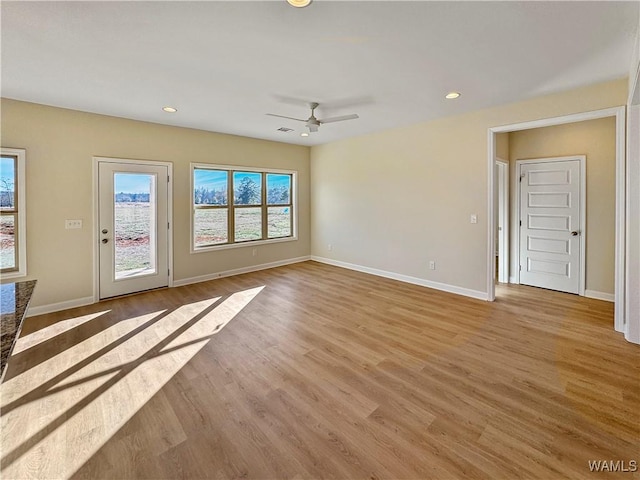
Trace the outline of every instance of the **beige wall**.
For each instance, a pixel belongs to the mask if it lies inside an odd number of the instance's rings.
[[[509,133],[500,133],[495,135],[496,149],[496,157],[509,163]]]
[[[615,159],[616,149],[615,136],[616,126],[614,117],[509,133],[509,146],[511,162],[510,179],[516,179],[515,164],[516,160],[577,155],[586,155],[586,191],[587,197],[586,220],[586,289],[609,294],[614,294],[615,230]],[[511,276],[514,274],[517,263],[517,246],[513,240],[515,232],[512,232],[512,240]],[[511,205],[515,205],[515,183],[511,183]],[[511,225],[516,225],[516,211],[512,209]]]
[[[93,296],[93,244],[93,194],[92,157],[99,156],[173,162],[174,190],[174,281],[232,269],[310,255],[309,192],[309,148],[235,136],[141,122],[2,99],[2,147],[26,148],[27,234],[28,279],[39,279],[32,306],[40,306]],[[258,257],[251,257],[251,246],[214,252],[189,254],[190,208],[190,162],[212,163],[297,170],[299,185],[299,241],[258,246]],[[80,230],[64,230],[64,219],[83,219],[84,227]]]
[[[516,103],[313,147],[311,151],[312,217],[312,255],[318,256],[482,292],[487,291],[487,130],[491,127],[624,105],[627,93],[627,80],[623,79]],[[478,224],[470,224],[469,219],[471,213],[478,213]],[[428,270],[428,260],[436,260],[436,270]]]

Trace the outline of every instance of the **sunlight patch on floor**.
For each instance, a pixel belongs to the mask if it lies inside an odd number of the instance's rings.
[[[161,310],[143,315],[122,320],[110,326],[99,333],[76,344],[49,358],[28,370],[3,382],[1,390],[2,394],[2,416],[6,414],[7,405],[25,393],[24,388],[44,387],[46,383],[47,390],[64,381],[68,383],[79,371],[88,372],[92,367],[91,363],[84,368],[80,362],[89,361],[91,356],[102,357],[99,363],[104,364],[111,359],[105,354],[110,350],[115,350],[124,337],[145,324],[154,321],[152,320],[167,311]],[[20,383],[23,387],[13,387],[13,383]],[[16,343],[16,350],[20,345],[22,337]]]
[[[50,340],[68,331],[97,318],[111,311],[109,310],[72,318],[59,321],[54,324],[29,334],[20,336],[14,347],[12,354],[15,355],[43,342]]]
[[[0,388],[2,399],[2,478],[68,478],[96,452],[185,365],[265,287],[258,287],[233,294],[224,300],[214,298],[181,306],[173,311],[161,311],[118,322],[96,335],[42,363],[14,377]]]

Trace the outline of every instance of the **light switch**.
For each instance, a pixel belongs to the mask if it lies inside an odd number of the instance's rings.
[[[477,214],[471,214],[470,219],[470,223],[473,224],[477,224]]]

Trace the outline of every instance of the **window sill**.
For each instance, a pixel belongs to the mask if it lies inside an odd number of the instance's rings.
[[[0,277],[3,281],[5,280],[12,279],[12,280],[26,277],[27,275],[26,271],[11,271],[13,272],[1,273],[0,272]]]
[[[205,253],[228,249],[252,247],[277,243],[296,241],[299,239],[296,235],[292,237],[286,237],[273,239],[248,241],[239,243],[217,245],[197,248],[191,247],[190,253],[192,254]]]

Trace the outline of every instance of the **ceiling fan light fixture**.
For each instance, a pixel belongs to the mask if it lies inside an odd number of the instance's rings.
[[[302,137],[308,137],[309,135],[309,133],[305,132],[303,132],[299,135]]]
[[[169,113],[176,113],[177,111],[176,107],[166,106],[162,108],[163,111]]]
[[[298,8],[302,8],[306,7],[311,4],[312,0],[287,0],[287,4],[288,3],[292,6]]]
[[[445,96],[446,99],[455,99],[459,98],[461,94],[458,92],[453,91],[448,93]]]

